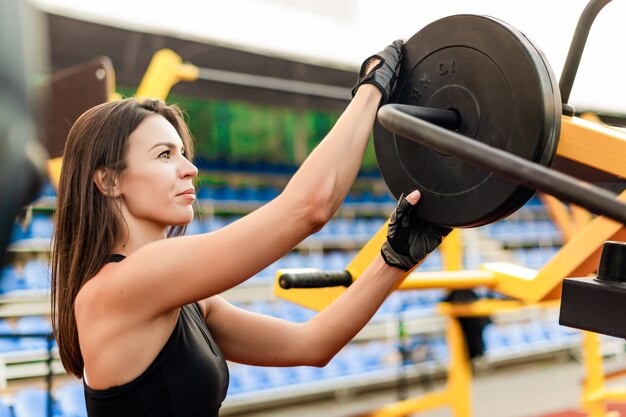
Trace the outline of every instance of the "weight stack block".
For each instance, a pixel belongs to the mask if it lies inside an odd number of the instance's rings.
[[[626,244],[622,242],[605,242],[602,251],[597,278],[577,278],[565,279],[563,282],[559,323],[562,325],[621,338],[626,338]]]

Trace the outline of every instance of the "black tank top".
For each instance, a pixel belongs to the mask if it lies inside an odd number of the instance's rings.
[[[198,303],[182,306],[178,321],[171,335],[160,352],[150,366],[139,376],[129,383],[103,390],[93,389],[84,384],[86,404],[89,417],[217,417],[222,402],[226,396],[229,380],[228,368],[223,356],[210,334]],[[113,255],[111,261],[118,262],[125,257],[121,255]]]

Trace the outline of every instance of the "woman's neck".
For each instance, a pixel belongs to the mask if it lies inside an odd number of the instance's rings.
[[[144,225],[128,224],[128,231],[124,226],[124,234],[115,246],[113,252],[127,256],[146,245],[156,241],[165,239],[167,236],[167,227],[157,227],[153,225]]]

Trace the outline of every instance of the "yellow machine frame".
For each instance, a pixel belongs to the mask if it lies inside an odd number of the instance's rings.
[[[519,308],[539,303],[553,305],[559,301],[561,280],[568,277],[586,276],[595,272],[603,242],[610,240],[626,240],[626,233],[623,225],[601,216],[591,219],[589,214],[573,207],[571,215],[547,196],[549,211],[562,230],[567,242],[553,258],[538,271],[509,263],[484,263],[479,270],[463,271],[459,231],[455,231],[446,237],[441,250],[446,271],[436,272],[408,272],[396,290],[406,290],[436,288],[455,289],[485,287],[515,299],[511,301],[493,300],[482,300],[468,304],[439,303],[438,313],[447,317],[446,337],[450,355],[445,389],[415,398],[393,403],[372,412],[367,416],[374,417],[403,416],[428,409],[449,406],[456,417],[471,417],[471,368],[458,318],[490,315],[503,310]],[[580,118],[563,116],[557,155],[626,179],[626,133]],[[626,400],[626,390],[606,390],[598,335],[585,332],[583,347],[585,355],[586,380],[583,389],[582,404],[591,417],[609,417],[604,403],[609,400]],[[198,68],[185,62],[173,51],[167,49],[156,52],[137,92],[137,96],[165,99],[173,86],[180,81],[195,81],[198,76]],[[295,289],[285,290],[279,287],[277,278],[274,289],[275,296],[318,311],[326,307],[346,289],[342,287],[315,289]],[[385,239],[387,227],[386,222],[345,268],[356,280],[378,253]],[[50,171],[53,182],[57,183],[61,163],[57,160]],[[626,191],[617,198],[626,201]]]

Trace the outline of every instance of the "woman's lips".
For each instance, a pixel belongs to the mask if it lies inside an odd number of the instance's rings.
[[[178,197],[182,197],[191,200],[195,200],[196,196],[195,194],[195,190],[196,189],[190,188],[177,195]]]

